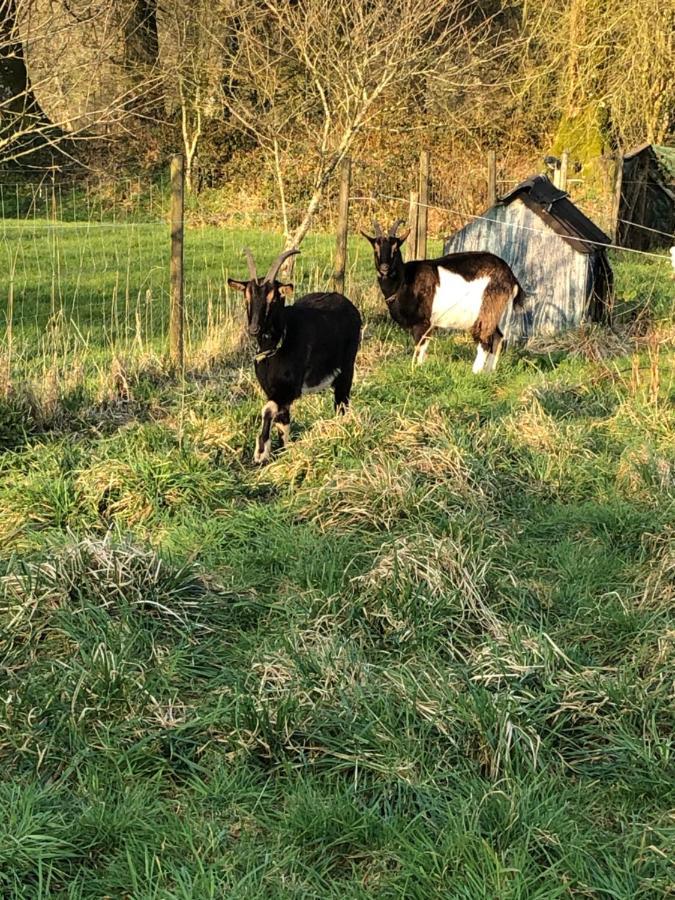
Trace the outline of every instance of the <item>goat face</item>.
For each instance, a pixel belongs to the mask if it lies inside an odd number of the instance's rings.
[[[364,231],[359,232],[372,244],[377,274],[382,278],[387,278],[394,274],[402,259],[400,248],[410,233],[410,228],[400,235],[395,234],[399,223],[394,224],[390,230],[388,235],[384,235],[380,226],[375,222],[375,235],[371,236]]]
[[[245,296],[247,309],[248,333],[262,344],[266,344],[272,339],[276,339],[282,329],[282,316],[285,299],[293,290],[293,284],[283,284],[275,279],[285,260],[301,251],[294,248],[282,252],[271,266],[265,278],[258,278],[252,252],[247,248],[243,252],[247,258],[250,276],[249,280],[228,279],[228,284],[231,288],[243,292]]]
[[[271,282],[261,279],[253,279],[246,281],[241,281],[229,278],[228,285],[232,288],[244,293],[246,304],[248,334],[262,342],[266,342],[275,337],[281,327],[281,312],[285,303],[285,298],[293,292],[293,284],[283,284],[276,280]]]

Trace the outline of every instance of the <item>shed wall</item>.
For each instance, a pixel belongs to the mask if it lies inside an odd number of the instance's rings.
[[[476,219],[446,240],[444,252],[489,251],[505,260],[511,268],[525,291],[527,308],[524,314],[514,313],[510,323],[503,323],[503,330],[511,339],[524,338],[537,334],[550,334],[577,326],[587,314],[590,292],[592,255],[577,252],[546,225],[519,198],[507,205],[493,207],[480,219]]]
[[[620,246],[643,250],[666,248],[671,246],[675,232],[675,201],[671,186],[666,185],[655,154],[650,146],[642,151],[624,160],[617,232],[617,242]]]

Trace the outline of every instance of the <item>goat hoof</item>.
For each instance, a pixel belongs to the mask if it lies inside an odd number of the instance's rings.
[[[256,449],[254,453],[253,459],[254,463],[258,465],[262,465],[270,461],[271,457],[271,453],[267,450],[260,452]]]

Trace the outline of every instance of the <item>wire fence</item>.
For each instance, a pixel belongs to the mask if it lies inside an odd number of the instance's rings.
[[[169,322],[169,178],[123,178],[77,185],[61,184],[48,177],[32,183],[0,182],[0,282],[4,296],[0,306],[0,392],[19,380],[73,367],[107,368],[113,355],[165,354]],[[197,347],[235,329],[242,321],[241,299],[227,290],[227,277],[243,275],[241,249],[248,245],[263,263],[282,249],[284,225],[294,226],[307,209],[303,198],[283,208],[278,202],[250,212],[244,204],[225,210],[208,194],[188,201],[184,253],[185,336],[188,359]],[[414,163],[400,169],[395,180],[375,160],[355,159],[352,164],[349,271],[353,282],[373,283],[371,248],[356,233],[376,217],[385,223],[408,215],[409,192],[418,186],[419,171]],[[473,170],[453,173],[450,166],[438,160],[431,178],[427,202],[428,228],[434,250],[441,250],[440,238],[481,217],[488,205],[486,169],[478,163]],[[332,277],[338,209],[338,184],[327,189],[315,219],[319,227],[307,235],[294,278],[299,287],[313,289],[326,286]],[[502,195],[527,175],[526,171],[497,172],[497,192]],[[575,179],[576,191],[584,188],[581,179]]]
[[[72,186],[43,179],[32,183],[0,183],[0,396],[19,382],[76,370],[98,374],[110,368],[111,359],[141,355],[164,356],[168,345],[170,284],[170,186],[168,177],[160,180],[132,179]],[[273,205],[254,211],[238,208],[222,210],[210,197],[190,198],[186,211],[184,263],[185,344],[188,361],[201,348],[227,342],[243,322],[242,296],[227,289],[228,276],[241,277],[246,272],[241,253],[249,245],[263,264],[279,252],[284,243],[282,209]],[[303,259],[298,263],[295,278],[299,285],[313,289],[326,285],[332,276],[332,196],[328,194],[320,211],[322,232],[311,232],[303,243]],[[306,208],[297,203],[286,210],[298,221]]]

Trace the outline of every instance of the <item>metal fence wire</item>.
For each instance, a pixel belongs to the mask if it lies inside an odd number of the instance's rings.
[[[135,177],[66,184],[49,175],[30,182],[0,181],[0,282],[4,296],[0,306],[0,375],[5,381],[37,375],[51,368],[87,363],[102,365],[114,354],[166,352],[169,321],[169,232],[170,188],[168,172],[164,178]],[[213,191],[187,199],[184,255],[185,345],[188,357],[200,343],[242,320],[241,300],[227,289],[227,276],[240,273],[241,249],[247,245],[264,261],[282,248],[284,219],[278,202],[251,211],[243,203],[226,210]],[[349,214],[350,252],[369,273],[370,255],[368,244],[355,237],[359,228],[369,229],[375,217],[385,226],[410,215],[410,191],[419,191],[419,165],[413,157],[392,175],[391,167],[362,156],[352,159]],[[438,250],[441,239],[483,213],[488,205],[488,182],[484,156],[459,172],[451,160],[432,158],[426,208],[428,232]],[[327,285],[333,275],[333,256],[338,220],[339,178],[326,192],[297,265],[296,281],[314,289]],[[503,160],[496,171],[497,194],[504,194],[532,171]],[[298,224],[307,206],[301,196],[285,209],[288,225]],[[573,196],[583,191],[583,183],[578,179],[568,186]]]

